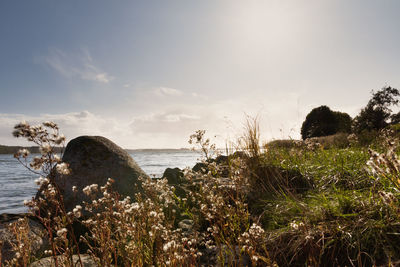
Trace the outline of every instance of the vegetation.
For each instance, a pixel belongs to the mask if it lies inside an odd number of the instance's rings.
[[[383,88],[376,92],[372,92],[372,97],[367,104],[354,119],[353,124],[353,132],[360,133],[366,131],[380,130],[388,126],[388,125],[398,123],[400,118],[400,114],[392,114],[391,106],[398,105],[399,101],[400,92],[395,88],[389,86]]]
[[[45,203],[39,198],[26,203],[49,231],[51,248],[46,253],[53,256],[59,266],[73,266],[72,254],[88,253],[98,265],[113,266],[195,266],[212,264],[223,266],[239,266],[246,261],[253,266],[358,266],[389,265],[400,260],[400,170],[396,134],[388,130],[381,131],[368,148],[354,135],[337,134],[333,136],[313,138],[302,141],[295,140],[275,141],[260,147],[258,123],[256,119],[249,119],[246,125],[246,130],[238,145],[242,153],[230,153],[226,160],[215,161],[210,158],[217,156],[211,141],[205,137],[205,131],[197,131],[191,138],[190,143],[199,146],[204,154],[203,169],[198,172],[186,169],[182,178],[186,195],[176,195],[174,186],[168,185],[166,179],[152,180],[142,179],[143,192],[136,195],[135,199],[123,198],[112,190],[112,178],[105,186],[91,185],[83,190],[93,200],[76,207],[73,212],[64,212],[59,190],[53,181],[52,170],[68,173],[68,167],[57,158],[52,151],[55,142],[60,142],[57,125],[49,123],[42,125],[56,132],[54,136],[39,127],[35,138],[31,136],[33,126],[26,124],[17,125],[15,135],[46,141],[40,144],[42,156],[35,159],[33,164],[25,166],[46,172],[38,182],[43,193],[55,209],[51,216],[39,212]],[[29,239],[24,238],[28,226],[23,220],[11,226],[18,237],[14,248],[18,256],[7,264],[13,266],[23,266],[35,260],[30,253]],[[87,230],[82,236],[75,236],[73,224],[77,222],[83,224]],[[29,153],[25,149],[16,154],[23,164]],[[189,228],[182,227],[182,220],[192,222]],[[95,192],[101,192],[101,198],[94,199]],[[93,215],[82,218],[83,211]]]
[[[350,116],[346,113],[332,111],[329,107],[323,105],[319,107],[315,108],[307,115],[305,120],[302,125],[301,130],[301,135],[303,140],[308,138],[324,136],[332,135],[340,132],[347,133],[351,132],[351,124],[352,120]]]

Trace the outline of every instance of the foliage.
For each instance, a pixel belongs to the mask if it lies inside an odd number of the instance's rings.
[[[325,106],[322,106],[315,108],[307,115],[305,120],[302,125],[301,129],[301,133],[302,139],[310,138],[315,137],[332,135],[339,132],[350,132],[351,124],[351,118],[347,113],[336,112],[332,111],[329,107]]]
[[[367,104],[354,119],[352,127],[353,127],[353,131],[359,133],[365,130],[369,131],[374,130],[379,130],[384,128],[388,125],[392,123],[397,123],[399,115],[397,114],[392,114],[391,106],[398,105],[399,101],[400,92],[395,88],[389,87],[384,87],[380,90],[376,92],[372,91],[372,97]]]
[[[351,131],[352,118],[347,113],[336,111],[334,111],[335,118],[337,133],[350,133]]]
[[[36,216],[47,231],[51,250],[46,251],[46,254],[52,255],[56,265],[60,264],[68,266],[73,264],[72,256],[77,252],[80,264],[82,264],[79,252],[79,246],[74,233],[73,225],[75,217],[79,217],[81,208],[76,207],[76,212],[72,213],[65,210],[62,194],[56,182],[57,173],[68,175],[70,172],[68,164],[62,162],[60,157],[56,152],[57,146],[64,147],[66,137],[59,133],[59,128],[54,122],[45,122],[40,125],[31,125],[24,121],[14,127],[13,135],[18,138],[23,137],[39,146],[40,156],[34,156],[30,162],[28,162],[28,157],[30,153],[27,149],[22,149],[16,152],[14,156],[22,165],[32,172],[40,176],[35,182],[39,185],[40,197],[25,201],[24,204],[28,206],[32,215]],[[26,250],[22,250],[21,246],[15,247],[17,257],[11,261],[12,265],[20,265],[30,262],[25,259],[32,259],[26,255]],[[64,256],[63,258],[57,258],[60,254]],[[24,231],[30,230],[25,227]],[[47,208],[45,213],[44,211],[45,206]]]

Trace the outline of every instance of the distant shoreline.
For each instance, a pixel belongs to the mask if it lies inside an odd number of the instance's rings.
[[[0,145],[0,154],[13,154],[17,152],[18,150],[23,149],[28,149],[32,154],[40,153],[39,147],[37,146],[28,146],[30,147],[22,146],[10,146]],[[181,151],[185,152],[188,151],[192,151],[191,149],[187,148],[182,148],[176,149],[170,148],[150,149],[123,149],[129,153],[138,152],[174,152]],[[62,148],[60,147],[56,147],[56,153],[60,153]]]
[[[30,153],[35,154],[40,153],[39,147],[37,146],[10,146],[0,145],[0,154],[13,154],[17,152],[17,151],[21,149],[25,149],[29,150]],[[61,147],[55,147],[55,151],[56,153],[60,153],[62,149]]]
[[[185,148],[174,149],[172,148],[162,148],[158,149],[123,149],[129,153],[132,152],[168,152],[185,151],[192,151],[191,149]]]

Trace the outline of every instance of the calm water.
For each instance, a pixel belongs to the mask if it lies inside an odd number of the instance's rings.
[[[37,175],[31,173],[25,168],[11,155],[0,155],[0,213],[16,213],[25,212],[26,208],[22,204],[24,200],[29,199],[36,194],[37,188],[34,181],[37,177]],[[171,168],[178,167],[178,168],[193,167],[200,156],[198,153],[190,151],[136,151],[136,152],[129,153],[138,164],[148,175],[152,176],[161,177],[165,169],[169,167]]]

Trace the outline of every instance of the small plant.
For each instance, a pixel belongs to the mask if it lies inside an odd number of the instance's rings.
[[[29,226],[27,218],[20,218],[15,222],[10,224],[8,227],[11,233],[15,236],[15,240],[11,243],[13,250],[15,253],[15,257],[11,260],[6,262],[7,265],[18,266],[27,266],[34,258],[32,254],[31,242],[31,238],[29,235]],[[1,245],[0,247],[0,255],[1,253]],[[1,256],[0,261],[1,263]]]
[[[39,220],[46,229],[48,233],[51,252],[56,266],[60,264],[67,266],[73,266],[72,257],[74,253],[78,254],[79,260],[82,266],[79,251],[79,246],[74,234],[73,224],[75,217],[73,213],[67,213],[64,206],[63,197],[55,180],[60,176],[58,174],[68,175],[70,171],[67,164],[61,161],[61,156],[55,153],[55,148],[58,146],[64,147],[65,141],[65,136],[59,133],[59,128],[54,122],[45,122],[40,125],[32,126],[25,121],[18,124],[14,127],[13,135],[16,137],[23,137],[39,146],[41,155],[33,157],[29,164],[28,159],[30,152],[25,149],[19,150],[14,156],[18,161],[30,171],[41,176],[35,181],[39,187],[39,196],[23,203],[30,208],[30,212],[39,219]],[[24,246],[15,248],[17,255],[25,255]],[[60,255],[64,257],[57,257]]]
[[[227,265],[232,266],[236,262],[240,262],[243,256],[249,255],[252,263],[256,264],[259,262],[269,263],[269,261],[263,241],[265,237],[265,231],[255,222],[252,224],[246,201],[250,186],[247,165],[243,158],[238,157],[232,158],[228,158],[228,177],[224,177],[226,169],[215,162],[207,162],[206,168],[209,172],[201,172],[195,173],[187,170],[183,178],[195,188],[189,194],[191,202],[196,204],[192,207],[191,213],[199,232],[202,228],[206,228],[205,232],[201,233],[202,243],[210,250],[215,250],[218,254],[218,262],[222,265]],[[249,126],[253,131],[249,134],[247,144],[252,154],[259,155],[258,136],[258,128],[253,128],[249,121]],[[204,132],[197,132],[197,135],[192,136],[200,146],[202,151],[209,151],[216,147],[210,144],[209,139],[204,139]],[[253,123],[257,126],[256,119]]]

